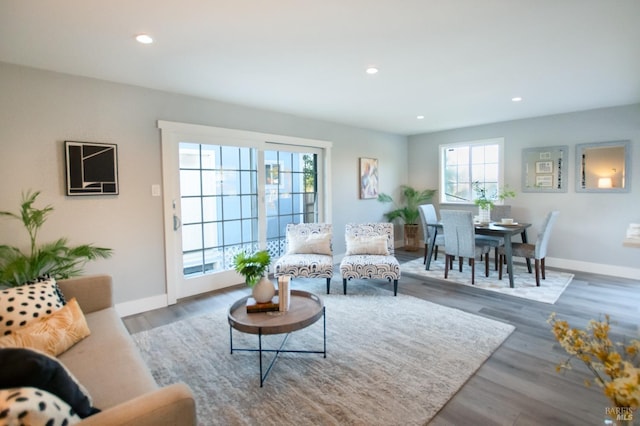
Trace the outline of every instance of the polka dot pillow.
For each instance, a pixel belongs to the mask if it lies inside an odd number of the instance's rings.
[[[21,388],[16,388],[0,390],[0,425],[29,425],[36,426],[41,425],[54,426],[62,426],[71,425],[81,422],[80,418],[67,403],[56,396],[43,390],[31,387],[25,387]]]
[[[11,334],[12,330],[15,330],[27,324],[31,321],[49,315],[64,306],[65,301],[54,279],[49,279],[45,281],[2,290],[0,290],[0,336]]]

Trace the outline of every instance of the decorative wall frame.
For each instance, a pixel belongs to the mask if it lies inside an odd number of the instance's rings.
[[[117,145],[113,144],[86,142],[65,141],[66,179],[66,195],[70,196],[87,195],[115,195],[119,194],[117,151]]]
[[[630,191],[631,175],[631,141],[627,140],[616,141],[576,144],[576,192],[611,193],[622,193]]]
[[[360,158],[360,167],[359,171],[360,181],[360,199],[370,199],[378,197],[378,160],[371,158]]]
[[[523,149],[522,154],[522,192],[567,192],[568,150],[568,146],[559,146]]]

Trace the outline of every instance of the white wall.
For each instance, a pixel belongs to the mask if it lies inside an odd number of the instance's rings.
[[[516,198],[508,200],[516,220],[533,223],[534,227],[529,233],[529,239],[534,240],[542,220],[551,209],[561,211],[549,246],[548,265],[605,274],[636,278],[640,277],[640,249],[622,246],[628,224],[640,222],[640,104],[617,107],[499,123],[428,134],[411,136],[409,140],[409,175],[411,184],[438,188],[438,148],[440,144],[501,137],[505,137],[505,182],[518,193]],[[575,144],[603,141],[632,140],[631,192],[627,193],[602,194],[598,193],[575,193],[576,175]],[[522,152],[524,148],[569,145],[568,193],[525,193],[521,189]]]
[[[166,120],[333,141],[332,171],[334,252],[344,253],[344,225],[349,222],[380,221],[388,207],[376,201],[358,199],[358,157],[379,158],[381,191],[393,193],[407,180],[407,137],[394,135],[219,102],[0,63],[0,210],[17,211],[22,190],[42,190],[38,205],[52,204],[55,210],[42,231],[40,241],[45,242],[65,236],[74,244],[92,243],[115,249],[113,258],[87,264],[86,273],[111,273],[114,277],[116,302],[134,311],[136,301],[147,299],[156,300],[165,293],[163,218],[161,197],[151,197],[151,185],[161,183],[160,135],[156,120]],[[120,192],[118,196],[65,197],[63,145],[64,140],[114,143],[118,145]],[[0,243],[25,247],[27,243],[26,232],[17,224],[3,217],[0,221]]]

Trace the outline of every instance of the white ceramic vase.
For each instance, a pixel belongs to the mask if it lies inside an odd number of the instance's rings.
[[[488,206],[485,208],[480,207],[482,206],[478,206],[479,208],[479,219],[480,223],[487,224],[485,223],[490,223],[491,219],[490,212],[492,207]]]
[[[252,290],[252,295],[257,303],[266,303],[272,300],[272,299],[276,293],[275,287],[271,280],[266,277],[262,277],[254,286]]]

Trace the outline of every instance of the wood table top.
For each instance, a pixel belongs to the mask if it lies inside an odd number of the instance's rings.
[[[300,290],[291,290],[290,307],[288,311],[284,312],[275,311],[271,312],[247,313],[246,308],[247,299],[252,296],[247,296],[237,301],[230,307],[228,315],[228,320],[231,327],[243,332],[253,334],[279,334],[292,332],[306,327],[314,323],[323,315],[324,309],[324,304],[321,298],[315,294]]]

